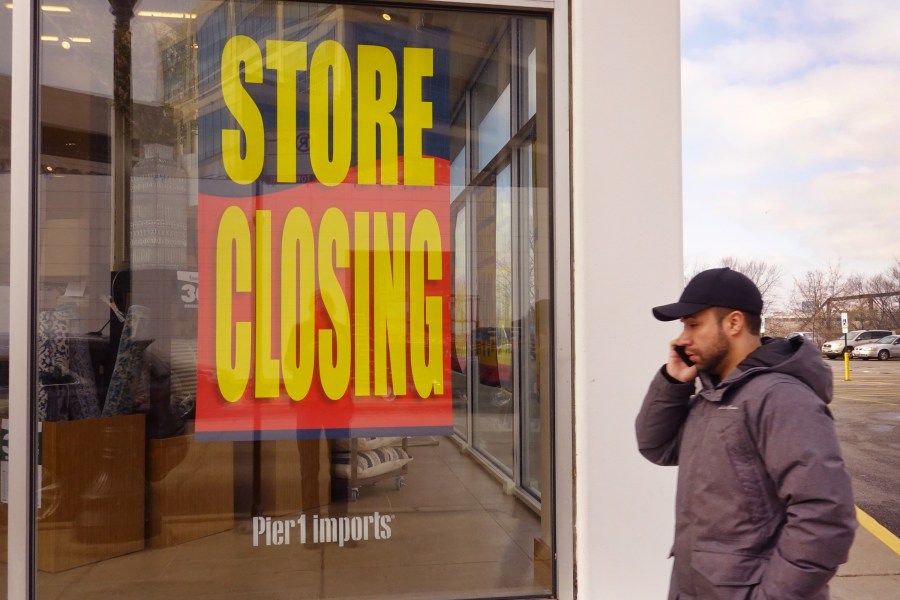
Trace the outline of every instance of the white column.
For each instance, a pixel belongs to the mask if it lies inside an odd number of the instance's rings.
[[[633,423],[649,380],[665,361],[668,341],[676,335],[675,326],[654,321],[650,307],[676,300],[682,286],[682,251],[679,3],[671,0],[572,0],[572,161],[573,335],[576,495],[575,517],[577,597],[592,600],[658,600],[665,597],[671,565],[667,559],[672,537],[675,469],[653,466],[637,453]]]
[[[32,207],[35,166],[33,118],[33,80],[35,76],[34,27],[34,0],[13,0],[11,123],[10,280],[9,389],[9,485],[7,591],[9,600],[19,600],[28,597],[31,585],[29,568],[32,549],[32,516],[28,505],[29,491],[33,481],[29,475],[30,461],[32,408],[30,400],[32,384],[32,362],[33,352],[30,326],[32,311]]]

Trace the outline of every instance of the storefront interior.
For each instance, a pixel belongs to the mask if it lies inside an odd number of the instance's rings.
[[[36,221],[33,397],[29,401],[40,440],[35,470],[36,597],[42,600],[89,598],[435,598],[548,597],[554,594],[553,391],[549,80],[550,20],[541,14],[303,2],[62,0],[41,10]],[[249,129],[222,91],[231,85],[221,66],[229,40],[301,41],[313,47],[382,47],[401,61],[409,48],[427,48],[436,66],[422,89],[434,122],[424,132],[422,153],[443,166],[446,177],[436,184],[444,203],[436,211],[444,237],[446,335],[441,342],[447,365],[447,421],[441,429],[345,426],[337,429],[296,421],[296,431],[252,429],[250,434],[201,436],[203,390],[222,380],[223,368],[213,365],[203,302],[219,289],[205,284],[210,199],[237,197],[237,188],[257,210],[272,210],[287,197],[319,219],[304,190],[325,187],[307,147],[319,124],[302,81],[296,85],[296,159],[284,164],[272,76],[254,93],[265,129],[264,167],[251,186],[236,187],[222,154],[228,152],[226,131],[242,130],[240,161],[251,155]],[[382,366],[374,359],[373,390],[359,391],[360,355],[353,355],[354,383],[334,401],[404,403],[406,357]],[[10,46],[3,42],[0,65],[0,204],[10,206]],[[414,154],[410,115],[415,97],[400,95],[394,114],[401,153]],[[325,98],[334,112],[323,129],[338,139],[341,87],[333,64]],[[388,177],[390,122],[377,120],[378,177]],[[405,205],[411,184],[393,196],[382,178],[387,205],[369,207],[376,232],[380,216]],[[360,210],[352,191],[362,185],[364,152],[355,146],[349,159],[361,179],[346,185],[346,214]],[[0,295],[9,292],[9,240],[0,232]],[[341,324],[327,299],[317,301],[314,324],[330,317],[336,337]],[[392,291],[374,288],[372,345],[378,348],[378,303]],[[372,102],[385,100],[391,78],[379,69]],[[6,559],[7,504],[0,504],[0,553]],[[239,76],[250,90],[250,58],[243,57]],[[334,281],[345,291],[357,282],[349,271]],[[0,8],[0,31],[9,31],[11,8]],[[410,328],[395,339],[415,354]],[[349,118],[354,125],[368,117],[356,107]],[[338,162],[336,141],[325,161]],[[352,332],[363,336],[356,310]]]

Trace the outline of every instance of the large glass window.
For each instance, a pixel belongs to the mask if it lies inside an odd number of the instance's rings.
[[[542,16],[303,2],[207,2],[63,0],[69,11],[41,11],[40,103],[36,411],[42,425],[42,475],[37,516],[37,597],[176,597],[405,598],[548,597],[553,594],[552,394],[548,75],[549,22]]]

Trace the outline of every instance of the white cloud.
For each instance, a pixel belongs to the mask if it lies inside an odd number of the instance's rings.
[[[680,3],[682,30],[688,31],[702,23],[711,20],[736,25],[740,23],[744,14],[752,9],[754,4],[751,0],[684,0]]]
[[[802,77],[778,84],[722,84],[715,75],[704,74],[704,68],[685,63],[683,69],[683,104],[684,136],[687,143],[698,146],[706,156],[697,174],[724,177],[790,169],[812,169],[832,163],[900,160],[900,110],[900,69],[871,66],[836,65],[820,68]]]
[[[900,61],[900,46],[897,42],[900,29],[900,16],[895,7],[893,11],[875,14],[867,18],[854,23],[852,28],[842,36],[836,36],[831,50],[837,55],[852,59],[878,61],[889,61],[893,63]]]
[[[805,42],[801,40],[769,39],[749,39],[729,42],[721,46],[695,53],[691,58],[708,69],[710,75],[722,80],[732,82],[775,82],[810,66],[816,58],[814,50]]]
[[[755,3],[752,15],[744,2],[729,2],[739,16],[727,21],[709,1],[695,6],[688,0],[685,21],[703,27],[685,28],[682,63],[686,262],[710,262],[727,255],[781,264],[787,273],[783,288],[804,271],[840,262],[846,271],[870,275],[885,270],[900,253],[900,245],[890,235],[900,229],[900,83],[900,2],[817,0],[787,4],[780,2]],[[709,22],[716,19],[725,24],[719,32],[709,32]]]

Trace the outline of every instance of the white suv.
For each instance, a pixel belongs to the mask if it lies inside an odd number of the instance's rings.
[[[846,351],[851,352],[855,346],[861,343],[874,341],[886,336],[891,335],[893,332],[889,330],[855,330],[848,333],[846,337],[847,341],[847,346]],[[821,352],[830,359],[834,359],[840,356],[845,350],[844,337],[826,342],[822,347]]]

